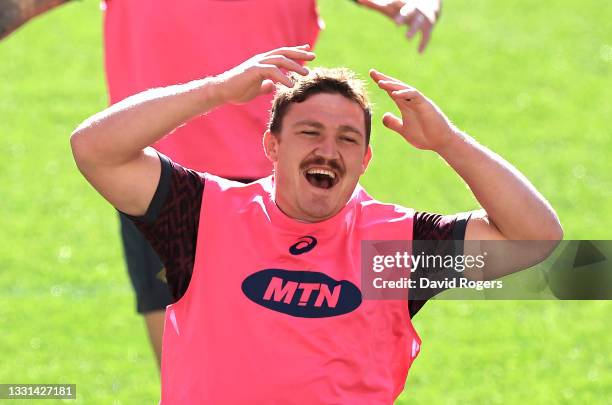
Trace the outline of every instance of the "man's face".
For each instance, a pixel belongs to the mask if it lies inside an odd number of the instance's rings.
[[[303,102],[291,104],[282,122],[280,135],[275,136],[267,132],[264,138],[264,145],[268,158],[274,163],[276,188],[276,203],[283,212],[289,216],[306,222],[317,222],[330,218],[341,210],[349,200],[360,177],[364,172],[371,157],[371,149],[366,145],[364,113],[359,104],[339,94],[320,93],[312,96]]]

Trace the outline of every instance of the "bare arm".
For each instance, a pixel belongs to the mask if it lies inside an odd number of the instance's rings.
[[[33,18],[45,12],[69,1],[70,0],[0,0],[0,40],[7,36],[15,30]]]
[[[562,238],[562,231],[558,218],[549,203],[521,173],[504,159],[459,130],[453,125],[436,105],[415,89],[393,78],[372,70],[371,75],[381,88],[387,91],[402,112],[402,119],[387,112],[382,120],[385,126],[399,133],[410,143],[417,148],[435,151],[464,179],[485,211],[476,211],[468,226],[466,240],[498,239],[505,240],[556,240]]]
[[[500,239],[511,240],[557,240],[562,238],[562,230],[557,215],[549,203],[535,188],[527,178],[503,158],[477,142],[466,134],[457,131],[446,145],[436,152],[459,174],[468,185],[484,210],[475,212],[467,227],[466,240]]]
[[[190,119],[203,114],[225,103],[245,103],[258,95],[271,92],[276,82],[292,87],[292,82],[280,69],[306,74],[307,70],[297,62],[307,60],[313,60],[314,56],[307,46],[277,49],[254,57],[221,75],[174,86],[149,90],[126,99],[85,120],[71,135],[71,145],[77,167],[97,191],[119,210],[131,215],[143,215],[148,207],[159,181],[160,163],[155,151],[149,147],[174,129]]]
[[[529,267],[544,259],[563,236],[563,231],[555,211],[524,175],[504,159],[456,128],[435,104],[415,89],[394,78],[373,70],[371,76],[381,89],[386,90],[401,111],[401,118],[387,112],[383,118],[384,125],[400,134],[411,144],[419,149],[431,150],[439,154],[466,182],[483,209],[474,211],[468,223],[465,237],[466,241],[498,240],[505,241],[551,241],[551,243],[516,244],[508,243],[504,245],[490,243],[486,246],[496,248],[497,252],[491,259],[490,271],[484,278],[495,278],[521,268]],[[471,243],[466,254],[478,254],[477,249],[483,249],[479,244]],[[517,254],[521,255],[520,261],[507,261]],[[472,279],[473,274],[465,274]]]

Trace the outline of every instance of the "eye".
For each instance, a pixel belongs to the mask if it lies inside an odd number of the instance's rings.
[[[340,139],[343,141],[351,143],[357,143],[357,142],[354,138],[346,136],[342,136]]]
[[[316,131],[301,131],[301,133],[309,136],[317,136],[319,133]]]

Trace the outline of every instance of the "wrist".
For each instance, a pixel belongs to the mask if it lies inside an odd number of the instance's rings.
[[[226,103],[225,97],[222,88],[221,80],[216,77],[206,77],[206,78],[193,81],[189,83],[196,95],[200,109],[204,111],[208,111]]]
[[[450,156],[455,156],[460,153],[462,148],[469,142],[470,137],[455,127],[451,126],[448,131],[447,142],[435,149],[434,151],[444,159],[448,161]]]

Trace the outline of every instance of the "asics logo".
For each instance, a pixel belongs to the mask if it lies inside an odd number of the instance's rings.
[[[298,255],[306,253],[312,250],[317,244],[317,239],[311,236],[305,236],[301,238],[296,243],[289,247],[289,252],[293,255]]]

